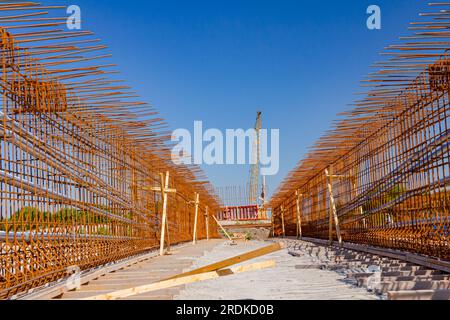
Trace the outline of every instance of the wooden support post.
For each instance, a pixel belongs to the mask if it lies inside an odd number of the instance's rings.
[[[170,237],[169,226],[167,215],[166,216],[166,222],[165,220],[166,228],[167,238],[166,253],[170,253],[171,247]]]
[[[301,239],[302,237],[302,223],[300,207],[300,198],[304,195],[300,194],[299,190],[298,189],[296,192],[296,201],[297,219],[297,239]]]
[[[268,246],[261,248],[233,257],[212,264],[190,271],[184,273],[170,278],[166,279],[167,280],[184,277],[207,272],[216,271],[225,268],[247,261],[261,257],[281,250],[285,247],[283,243],[275,243]]]
[[[284,239],[285,235],[285,229],[284,214],[284,206],[281,206],[281,212],[282,228],[282,236]]]
[[[206,236],[208,242],[209,240],[209,208],[210,207],[206,206],[205,220]]]
[[[166,172],[165,178],[164,179],[164,174],[160,173],[161,185],[161,193],[163,201],[163,208],[161,225],[160,244],[160,254],[162,257],[165,253],[164,251],[165,233],[166,229],[167,213],[167,208],[168,194],[166,193],[166,189],[168,189],[169,185],[169,172]]]
[[[272,210],[271,217],[272,232],[272,236],[274,239],[275,235],[275,222],[274,218],[275,210]]]
[[[325,174],[329,180],[327,181],[329,194],[330,204],[330,243],[331,245],[333,241],[332,232],[332,227],[333,219],[334,217],[334,221],[336,230],[337,238],[338,236],[339,245],[342,245],[342,238],[340,230],[339,221],[339,219],[337,213],[336,205],[333,193],[333,183],[332,168],[330,167],[329,169],[325,169]]]
[[[176,189],[169,189],[169,181],[170,173],[166,171],[166,174],[160,173],[160,187],[146,188],[141,188],[141,190],[160,192],[163,203],[163,208],[161,223],[160,246],[160,254],[161,256],[165,254],[165,249],[164,251],[166,232],[167,236],[168,250],[170,250],[170,240],[168,222],[167,212],[168,202],[168,193],[176,193]]]
[[[196,245],[197,239],[197,229],[198,219],[199,201],[199,194],[197,193],[195,193],[195,209],[194,222],[193,239],[193,245]]]

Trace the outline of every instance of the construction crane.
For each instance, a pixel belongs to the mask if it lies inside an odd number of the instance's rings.
[[[259,204],[260,202],[259,200],[260,198],[258,194],[259,190],[260,165],[260,134],[262,127],[262,112],[257,111],[257,117],[255,126],[255,130],[256,136],[254,140],[252,154],[252,158],[253,162],[251,163],[249,185],[249,204]]]

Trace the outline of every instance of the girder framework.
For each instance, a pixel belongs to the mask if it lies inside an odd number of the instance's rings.
[[[97,53],[106,49],[89,31],[65,31],[65,7],[46,7],[34,2],[9,1],[0,4],[0,88],[2,96],[0,114],[0,300],[68,275],[73,265],[85,270],[145,252],[158,246],[161,226],[162,198],[156,187],[160,187],[160,173],[171,172],[170,188],[177,190],[168,196],[168,235],[171,243],[191,241],[193,236],[194,216],[193,198],[197,193],[200,199],[197,238],[206,238],[207,222],[210,237],[217,237],[214,219],[207,219],[206,214],[218,211],[220,207],[211,187],[198,167],[176,166],[171,162],[170,148],[164,122],[148,104],[134,101],[136,95],[114,75],[113,64],[93,64],[99,60],[108,59],[110,55]],[[58,11],[63,17],[55,17]]]
[[[450,13],[448,3],[430,4],[430,10],[422,15],[427,21],[412,22],[413,34],[403,38],[403,44],[390,46],[385,54],[390,59],[374,64],[378,70],[362,83],[370,88],[364,99],[356,101],[354,109],[341,115],[345,117],[338,121],[335,126],[320,139],[308,155],[286,179],[271,200],[274,216],[274,234],[279,235],[300,235],[312,237],[328,239],[338,239],[338,231],[343,241],[369,244],[415,252],[446,259],[450,259],[450,169],[449,165],[450,127],[449,84],[450,78],[449,61]],[[337,214],[338,229],[333,218],[333,208]]]

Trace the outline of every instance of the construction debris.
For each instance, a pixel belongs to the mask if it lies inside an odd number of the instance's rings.
[[[168,278],[171,279],[178,277],[184,277],[192,275],[199,274],[207,272],[215,271],[237,264],[269,254],[280,250],[284,248],[284,245],[281,243],[276,243],[250,252],[249,252],[218,262],[190,271],[174,277]]]

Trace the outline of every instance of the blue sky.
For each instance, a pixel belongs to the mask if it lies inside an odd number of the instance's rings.
[[[418,19],[418,13],[428,10],[424,0],[397,0],[285,1],[281,0],[259,1],[212,0],[206,1],[165,1],[52,0],[51,3],[77,4],[82,8],[83,29],[94,31],[110,49],[124,79],[141,95],[141,99],[154,105],[170,125],[171,129],[182,128],[192,129],[194,120],[202,120],[207,128],[248,128],[253,126],[257,110],[262,110],[264,128],[280,128],[280,173],[267,179],[272,192],[325,130],[329,129],[337,113],[349,109],[348,105],[354,101],[356,92],[360,92],[359,81],[371,71],[370,64],[383,58],[378,54],[385,46],[398,42],[398,37],[407,34],[408,22]],[[215,186],[244,185],[248,178],[249,166],[214,166],[203,168]],[[382,8],[382,30],[372,32],[366,28],[366,8],[373,3]]]

